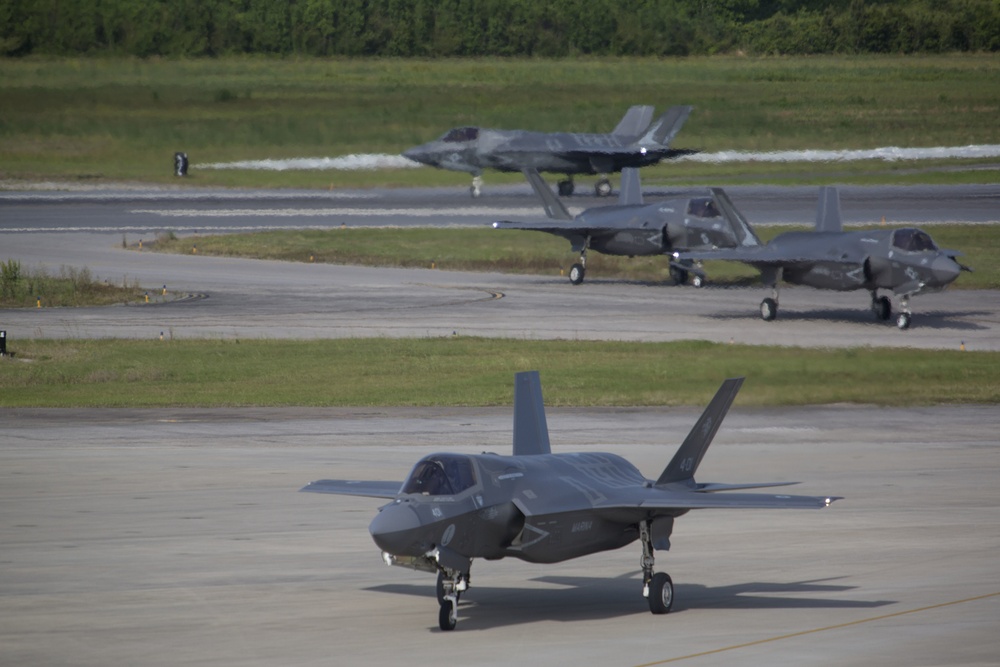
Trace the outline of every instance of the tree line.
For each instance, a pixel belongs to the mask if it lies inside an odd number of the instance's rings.
[[[4,0],[0,5],[0,55],[108,55],[196,57],[242,54],[363,57],[370,56],[414,57],[501,56],[544,57],[597,56],[678,56],[741,52],[753,55],[844,53],[927,53],[1000,50],[1000,0],[828,0],[135,0]]]

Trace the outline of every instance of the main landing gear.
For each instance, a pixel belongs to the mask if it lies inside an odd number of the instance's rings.
[[[772,296],[764,299],[760,305],[760,310],[761,316],[764,321],[772,321],[776,319],[778,310],[779,289],[776,283],[772,288]]]
[[[872,297],[872,310],[875,316],[878,320],[885,321],[889,320],[892,314],[891,303],[890,299],[885,296],[877,297],[877,293],[874,289],[871,293]],[[900,302],[901,310],[898,314],[896,320],[896,325],[898,329],[905,330],[909,328],[912,320],[912,314],[908,306],[908,296],[904,295]]]
[[[442,631],[454,630],[457,624],[457,606],[461,593],[468,589],[470,578],[469,574],[451,570],[439,570],[436,585],[436,594],[440,606],[439,615],[439,626]]]
[[[478,198],[481,194],[481,189],[483,184],[483,180],[481,176],[475,175],[472,180],[472,184],[470,187],[470,195],[474,198]]]
[[[651,521],[641,521],[639,527],[642,546],[642,557],[640,562],[643,574],[643,594],[647,599],[651,613],[656,614],[665,614],[671,611],[674,591],[672,580],[666,572],[653,573],[654,560],[651,536]]]
[[[589,246],[590,238],[588,237],[581,252],[580,258],[579,262],[572,265],[569,272],[569,277],[571,284],[578,285],[582,283],[584,279],[586,271],[586,260],[587,250]]]
[[[606,197],[611,195],[614,190],[610,181],[606,176],[602,176],[594,185],[594,192],[597,197]],[[564,197],[573,195],[575,189],[575,185],[571,175],[567,175],[567,178],[557,182],[557,189],[558,195]]]

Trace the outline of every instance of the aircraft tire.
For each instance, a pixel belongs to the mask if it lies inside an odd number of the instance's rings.
[[[571,196],[575,190],[573,181],[569,180],[562,180],[557,183],[557,188],[559,196]]]
[[[582,264],[576,263],[571,266],[569,274],[570,282],[575,285],[579,285],[583,282],[585,274],[585,269]]]
[[[606,197],[612,195],[612,187],[610,182],[606,179],[602,179],[597,181],[595,185],[595,195],[598,197]]]
[[[670,576],[666,573],[661,572],[655,574],[651,580],[648,601],[651,613],[656,614],[666,614],[671,610],[672,606],[674,589]]]
[[[873,300],[872,308],[877,319],[884,321],[888,320],[891,315],[891,303],[888,297],[883,296]]]
[[[896,323],[899,330],[905,330],[909,328],[911,323],[911,314],[903,312],[899,314]]]
[[[764,321],[772,321],[777,318],[778,303],[772,298],[768,297],[761,302],[760,307],[761,316]]]
[[[673,279],[676,285],[684,285],[688,280],[689,275],[687,271],[676,266],[670,266],[669,270],[671,278]]]
[[[442,631],[449,631],[454,630],[457,624],[457,616],[455,612],[455,606],[453,602],[449,600],[445,600],[440,606],[439,619],[439,626]]]

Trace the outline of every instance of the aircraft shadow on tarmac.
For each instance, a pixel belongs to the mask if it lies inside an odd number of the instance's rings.
[[[608,619],[648,613],[648,606],[641,594],[641,572],[631,572],[615,578],[544,576],[530,580],[554,586],[554,588],[491,587],[478,584],[458,605],[464,629],[489,629],[548,620],[566,622]],[[675,600],[671,616],[691,609],[868,609],[894,604],[890,599],[873,601],[838,599],[814,596],[840,594],[853,590],[857,587],[827,583],[836,579],[832,578],[811,581],[791,582],[748,582],[726,586],[714,587],[697,584],[675,584]],[[369,591],[425,597],[431,604],[435,601],[433,584],[384,584],[364,589]],[[785,597],[810,594],[815,597]]]
[[[865,309],[829,308],[819,308],[812,310],[799,310],[783,309],[775,322],[769,324],[780,327],[782,322],[833,322],[857,324],[890,329],[896,329],[895,320],[883,321],[876,321],[871,312]],[[986,317],[993,315],[987,311],[978,310],[950,311],[931,311],[921,312],[917,310],[914,314],[914,327],[922,329],[965,331],[981,331],[989,328],[968,319]],[[755,317],[752,310],[711,313],[704,316],[710,319],[731,321],[751,318],[759,321],[759,316]]]

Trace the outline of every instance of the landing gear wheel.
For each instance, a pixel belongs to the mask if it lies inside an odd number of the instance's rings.
[[[692,284],[695,288],[699,288],[703,287],[705,283],[705,279],[702,276],[695,274],[691,280]]]
[[[773,321],[777,315],[778,305],[774,298],[765,298],[760,305],[761,318],[765,321]]]
[[[673,599],[673,585],[670,576],[666,573],[661,572],[654,574],[649,586],[649,590],[648,601],[651,613],[656,614],[666,614],[671,610]]]
[[[472,198],[477,198],[481,195],[481,191],[483,180],[481,176],[474,176],[472,184],[470,187],[470,194]]]
[[[891,303],[888,297],[883,296],[872,300],[872,309],[877,319],[884,321],[888,320],[891,315]]]
[[[904,312],[898,315],[896,324],[899,330],[904,330],[908,329],[911,323],[911,314]]]
[[[576,263],[571,266],[569,274],[569,278],[572,284],[577,285],[583,282],[585,274],[585,269],[582,264]]]
[[[574,191],[574,184],[572,180],[562,180],[557,183],[558,194],[561,196],[571,196]]]
[[[601,179],[595,183],[595,192],[596,196],[601,197],[606,197],[612,194],[612,186],[609,180],[605,179]]]
[[[457,616],[455,608],[455,603],[451,600],[446,599],[441,603],[439,614],[439,626],[442,631],[449,631],[454,630],[457,624]]]
[[[669,268],[670,275],[676,285],[682,285],[686,283],[688,279],[688,272],[685,270],[673,265]]]

